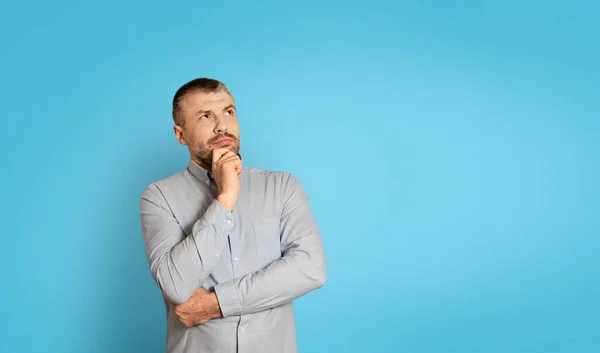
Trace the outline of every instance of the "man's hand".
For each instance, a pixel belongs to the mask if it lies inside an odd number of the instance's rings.
[[[213,150],[213,157],[212,172],[214,176],[218,191],[217,200],[230,211],[232,211],[238,197],[241,187],[241,182],[239,175],[242,169],[241,159],[229,149],[225,148],[222,148]]]
[[[186,327],[190,327],[203,324],[213,319],[222,317],[222,315],[216,294],[214,292],[210,293],[202,288],[198,288],[194,293],[186,302],[180,305],[174,305],[173,307],[175,312],[179,319]]]

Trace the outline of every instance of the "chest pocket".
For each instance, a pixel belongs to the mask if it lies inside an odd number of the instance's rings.
[[[262,258],[276,259],[281,257],[280,233],[279,228],[280,222],[279,217],[276,216],[272,217],[266,217],[254,219],[252,222],[253,230],[256,242],[257,255]]]

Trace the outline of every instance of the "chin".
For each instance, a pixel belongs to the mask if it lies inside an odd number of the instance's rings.
[[[229,144],[231,145],[227,145],[217,148],[226,148],[235,153],[238,153],[239,151],[239,146],[238,146],[234,144]]]

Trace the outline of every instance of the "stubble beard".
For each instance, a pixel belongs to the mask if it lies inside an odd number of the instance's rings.
[[[229,134],[222,134],[214,137],[205,144],[201,144],[199,143],[195,146],[193,154],[196,160],[196,162],[200,162],[201,166],[210,171],[212,170],[213,157],[212,157],[214,148],[212,147],[212,143],[217,140],[221,138],[226,137],[230,138],[234,141],[229,145],[224,147],[232,151],[234,154],[238,154],[240,149],[240,140],[233,135]]]

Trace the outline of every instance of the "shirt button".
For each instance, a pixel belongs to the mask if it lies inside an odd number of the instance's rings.
[[[240,328],[241,332],[244,332],[246,330],[242,327]]]
[[[238,257],[234,257],[234,262],[238,262],[239,260],[239,258]]]
[[[210,185],[210,180],[208,179],[205,181],[207,185]]]
[[[215,254],[216,258],[219,258],[220,257],[220,253],[218,252]]]

